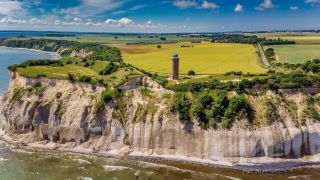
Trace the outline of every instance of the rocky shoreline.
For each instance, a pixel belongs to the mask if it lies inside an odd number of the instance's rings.
[[[243,160],[245,162],[232,163],[232,161],[219,161],[205,160],[197,158],[193,158],[184,156],[164,155],[148,155],[138,152],[131,152],[126,155],[121,152],[108,151],[102,152],[96,152],[90,149],[76,148],[65,148],[60,145],[62,144],[46,142],[41,142],[29,144],[25,144],[17,141],[13,138],[5,134],[4,130],[0,130],[0,140],[12,146],[13,148],[36,152],[49,152],[61,154],[67,153],[71,153],[77,155],[86,155],[98,157],[120,159],[127,159],[131,160],[151,162],[156,163],[163,163],[168,162],[181,163],[193,165],[203,166],[209,168],[217,168],[230,169],[242,171],[247,173],[254,172],[263,173],[280,172],[291,171],[296,169],[307,168],[316,168],[320,167],[320,161],[309,161],[304,158],[295,159],[289,160],[285,160],[278,158],[279,162],[275,162],[274,158],[270,159],[260,159],[260,161],[266,161],[266,163],[248,163],[250,160],[250,158]],[[253,158],[256,160],[258,158]]]

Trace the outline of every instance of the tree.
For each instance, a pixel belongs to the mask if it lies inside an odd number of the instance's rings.
[[[239,116],[247,115],[248,116],[250,110],[251,110],[250,106],[247,101],[243,95],[238,95],[231,98],[230,99],[229,105],[224,114],[224,117],[230,119],[238,115]]]
[[[201,96],[199,100],[202,106],[207,108],[212,106],[213,100],[213,99],[209,94],[205,94]]]
[[[188,73],[189,76],[194,76],[195,75],[195,71],[193,70],[189,70]]]
[[[174,99],[172,104],[170,108],[171,111],[174,112],[178,112],[180,121],[182,122],[186,122],[190,120],[189,109],[190,111],[191,103],[187,96],[183,94],[178,94],[174,96]]]

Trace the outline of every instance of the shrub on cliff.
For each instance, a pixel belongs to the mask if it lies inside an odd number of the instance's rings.
[[[189,98],[184,94],[176,94],[173,98],[173,102],[170,108],[171,111],[179,114],[179,117],[180,121],[184,123],[190,120],[190,116],[189,113],[191,106],[191,102]]]
[[[105,69],[99,72],[99,75],[107,75],[111,74],[116,71],[118,70],[119,66],[111,62]]]
[[[246,99],[243,95],[237,95],[232,97],[228,100],[230,101],[228,107],[225,112],[224,115],[224,117],[228,119],[232,119],[238,116],[238,117],[243,118],[241,117],[245,118],[250,119],[249,115],[251,110],[252,110],[249,104]]]
[[[213,96],[207,93],[193,96],[195,97],[195,104],[192,110],[194,116],[202,127],[215,127],[218,125],[223,128],[230,127],[231,123],[238,117],[247,119],[251,124],[251,119],[252,111],[251,107],[243,95],[236,95],[232,97],[228,98],[226,92],[222,91],[217,93],[217,94]]]
[[[36,60],[28,60],[23,62],[19,64],[16,64],[8,66],[8,70],[13,71],[14,71],[18,68],[25,68],[29,66],[51,66],[49,65],[54,66],[63,66],[63,63],[59,60],[53,60],[55,61],[48,59],[38,59]]]
[[[72,81],[70,82],[75,82],[76,80],[76,78],[74,74],[70,73],[68,73],[68,80]]]
[[[97,99],[97,104],[96,102],[93,112],[94,110],[94,114],[95,114],[101,111],[105,108],[106,103],[110,102],[113,98],[111,94],[109,92],[105,91],[103,91],[99,97],[98,101]]]
[[[92,80],[93,79],[89,76],[86,76],[84,75],[80,77],[79,81],[82,82],[91,82]]]

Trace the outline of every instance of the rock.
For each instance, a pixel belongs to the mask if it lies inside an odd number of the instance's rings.
[[[311,180],[312,178],[312,176],[310,175],[299,175],[297,176],[292,176],[288,177],[288,179],[299,180]]]
[[[139,170],[135,172],[134,175],[136,179],[140,177],[141,173],[141,171]]]
[[[124,158],[129,155],[129,152],[130,154],[133,150],[128,146],[125,146],[119,150],[118,154],[119,158]]]

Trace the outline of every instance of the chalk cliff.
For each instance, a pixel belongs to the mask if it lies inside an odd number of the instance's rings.
[[[26,145],[31,145],[36,143],[45,144],[53,144],[55,149],[64,148],[84,149],[90,152],[97,152],[113,154],[121,154],[138,153],[148,155],[171,155],[191,157],[208,160],[219,160],[228,158],[236,161],[242,158],[250,158],[254,159],[258,157],[278,158],[297,158],[309,155],[317,155],[320,151],[320,123],[316,120],[302,114],[307,107],[305,102],[306,94],[299,92],[283,93],[282,98],[294,103],[294,107],[282,102],[277,109],[277,120],[269,125],[259,125],[249,128],[237,123],[229,130],[221,129],[202,129],[195,120],[187,124],[180,123],[178,116],[169,111],[169,97],[173,93],[164,89],[146,77],[138,79],[134,82],[130,82],[121,87],[125,94],[117,103],[109,102],[104,109],[97,111],[95,108],[100,95],[104,91],[103,87],[88,85],[90,84],[74,83],[63,80],[56,80],[43,78],[35,79],[24,78],[16,74],[11,74],[11,82],[7,92],[1,101],[0,108],[1,118],[0,127],[17,142]],[[259,103],[263,99],[259,97],[248,97],[252,103],[258,119],[263,119],[261,113],[265,110]],[[136,85],[146,86],[151,90],[149,94],[144,93]],[[275,93],[267,92],[264,96],[279,98]]]

